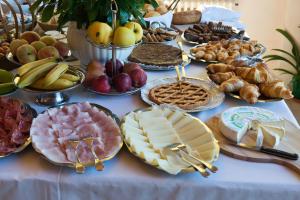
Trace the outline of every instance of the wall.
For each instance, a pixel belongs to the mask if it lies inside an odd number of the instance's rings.
[[[290,47],[287,41],[279,33],[274,30],[277,28],[283,28],[288,30],[296,39],[300,44],[300,28],[298,28],[300,21],[300,1],[298,0],[239,0],[239,6],[235,8],[241,13],[241,21],[246,24],[248,33],[252,38],[257,40],[266,46],[268,50],[266,54],[272,53],[271,49],[276,48],[283,48],[290,51]],[[291,68],[283,63],[275,61],[276,62],[270,62],[270,66],[273,68],[279,67]],[[282,76],[286,82],[289,82],[291,76]],[[280,74],[280,71],[275,73]]]

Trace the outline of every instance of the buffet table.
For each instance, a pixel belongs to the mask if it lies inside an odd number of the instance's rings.
[[[124,146],[115,158],[104,163],[105,167],[104,171],[99,172],[92,168],[88,168],[84,174],[77,174],[74,169],[52,165],[30,147],[20,153],[1,159],[0,170],[0,199],[45,199],[49,200],[66,199],[124,199],[179,199],[273,199],[300,199],[300,176],[287,168],[274,164],[256,163],[238,160],[221,154],[215,164],[220,170],[206,179],[196,172],[173,176],[147,165],[130,153]],[[87,101],[99,104],[111,110],[121,118],[125,114],[130,111],[149,106],[140,99],[139,94],[115,97],[101,96],[88,92],[83,87],[70,92],[70,102],[80,102]],[[217,108],[193,114],[205,121],[230,107],[248,105],[242,101],[227,97],[223,104]],[[297,124],[293,115],[284,101],[269,103],[259,103],[254,106],[269,109]],[[192,62],[187,68],[187,76],[206,78],[205,65]],[[25,92],[19,91],[12,95],[21,99],[33,106],[39,113],[47,108],[39,106],[33,103],[33,97]],[[149,81],[159,78],[177,75],[175,71],[157,72],[147,72]]]

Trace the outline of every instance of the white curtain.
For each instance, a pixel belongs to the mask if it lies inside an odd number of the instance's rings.
[[[176,11],[184,11],[197,9],[199,10],[204,6],[220,6],[234,10],[238,6],[239,0],[181,0],[178,4]],[[164,0],[164,2],[168,5],[174,0]]]

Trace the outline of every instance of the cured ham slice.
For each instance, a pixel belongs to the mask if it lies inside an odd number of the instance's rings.
[[[29,136],[29,132],[33,117],[32,111],[27,109],[27,108],[21,101],[6,97],[0,97],[0,155],[5,155],[10,153],[14,151],[19,147],[25,143]]]
[[[95,159],[95,155],[100,159],[106,158],[115,153],[119,150],[122,138],[121,139],[120,130],[116,122],[104,112],[86,102],[85,103],[81,103],[64,106],[61,108],[52,108],[37,117],[34,121],[31,128],[31,135],[34,146],[48,158],[55,162],[69,162],[76,163],[78,158],[81,163],[93,163]],[[87,138],[92,138],[92,144],[85,143]],[[57,157],[54,153],[58,153]],[[41,125],[46,123],[46,126]],[[78,145],[76,149],[76,144]]]

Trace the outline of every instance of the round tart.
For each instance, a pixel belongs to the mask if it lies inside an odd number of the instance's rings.
[[[210,97],[209,91],[200,86],[192,84],[188,82],[184,81],[185,82],[179,82],[167,84],[160,85],[151,89],[149,92],[149,98],[154,102],[159,105],[162,104],[168,104],[175,105],[180,108],[185,110],[192,109],[208,104]]]

